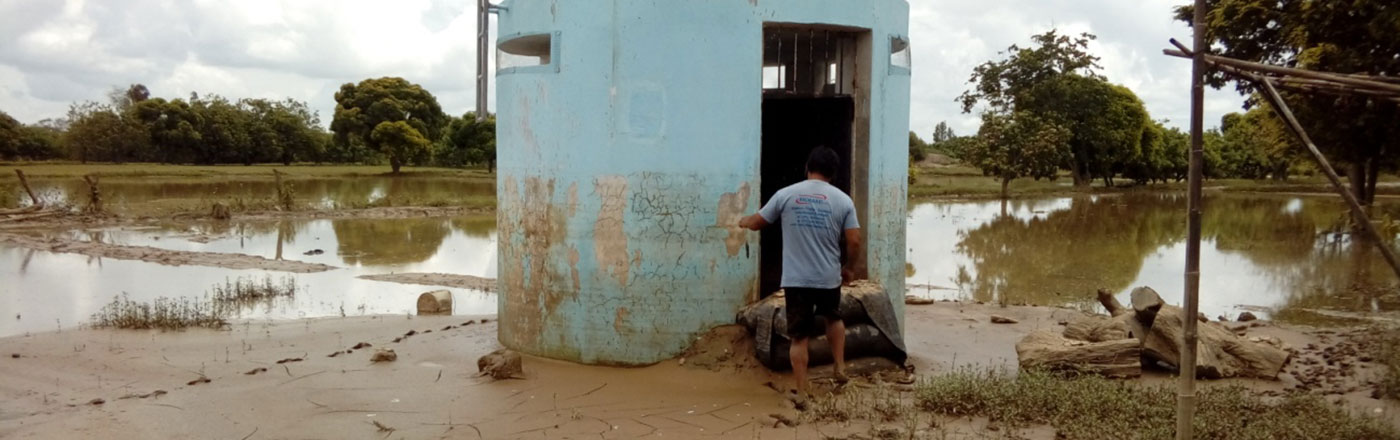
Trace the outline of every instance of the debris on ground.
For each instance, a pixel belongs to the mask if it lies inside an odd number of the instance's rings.
[[[371,362],[391,362],[397,360],[397,355],[395,351],[391,349],[378,349],[371,357]]]
[[[990,322],[997,324],[1015,324],[1020,322],[1013,318],[1003,316],[999,315],[990,315]]]
[[[934,304],[937,300],[930,298],[925,298],[914,295],[905,295],[905,305],[925,305]]]
[[[497,380],[523,377],[522,360],[520,354],[508,349],[500,349],[479,358],[477,362],[480,376],[489,376]]]
[[[1258,319],[1252,312],[1245,311],[1240,314],[1235,321],[1243,322],[1254,321]]]
[[[266,372],[267,370],[266,368],[258,367],[260,368],[255,368],[251,370],[244,373],[242,374],[249,375],[255,375],[259,373]]]
[[[187,383],[188,386],[192,386],[212,382],[212,380],[206,377],[202,376],[199,378],[191,381]]]

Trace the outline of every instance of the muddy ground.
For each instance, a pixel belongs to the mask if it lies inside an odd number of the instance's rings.
[[[498,348],[493,317],[425,317],[379,316],[235,324],[231,329],[170,332],[101,330],[79,330],[0,338],[0,438],[102,437],[115,439],[224,437],[229,438],[760,438],[767,439],[814,438],[869,430],[857,423],[809,423],[775,427],[775,415],[795,419],[800,416],[773,388],[785,388],[790,378],[761,369],[747,353],[746,339],[732,328],[715,333],[678,359],[643,368],[598,368],[526,356],[522,379],[496,381],[476,376],[476,359]],[[1082,312],[1044,307],[1009,307],[946,302],[907,308],[906,324],[911,360],[919,375],[939,374],[958,367],[1015,368],[1014,343],[1033,329],[1053,326]],[[1351,339],[1336,330],[1317,332],[1266,324],[1247,330],[1250,334],[1278,337],[1305,352],[1305,359],[1337,357]],[[1369,398],[1367,373],[1354,372],[1338,398],[1349,407],[1395,420],[1396,405]],[[946,420],[941,428],[953,438],[985,438],[984,420]],[[1291,372],[1278,381],[1223,381],[1204,385],[1242,384],[1256,389],[1281,392],[1302,383]],[[397,361],[372,364],[370,357],[380,348],[394,349]],[[1017,319],[1019,324],[991,324],[992,313]],[[1162,373],[1144,378],[1145,382],[1170,380]],[[1053,439],[1053,430],[1031,431],[1046,435]]]

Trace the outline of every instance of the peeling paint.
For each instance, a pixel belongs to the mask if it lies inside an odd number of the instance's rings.
[[[594,251],[599,270],[611,276],[621,285],[626,285],[628,281],[629,262],[628,258],[627,237],[624,233],[624,212],[626,205],[627,180],[620,176],[604,176],[594,180],[595,193],[601,201],[594,227]]]
[[[616,310],[613,329],[620,334],[625,333],[628,327],[626,323],[630,313],[629,309],[625,307],[618,307]]]
[[[728,233],[725,242],[727,252],[729,257],[736,257],[747,240],[748,230],[739,226],[739,221],[746,215],[750,196],[750,187],[748,182],[743,182],[739,187],[738,191],[721,195],[716,212],[716,226],[726,229]]]

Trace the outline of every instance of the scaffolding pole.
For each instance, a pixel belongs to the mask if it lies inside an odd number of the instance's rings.
[[[488,59],[489,45],[489,15],[492,6],[488,0],[477,0],[477,28],[478,32],[477,39],[476,94],[476,121],[481,122],[486,120],[487,114],[489,57]]]
[[[1205,0],[1195,0],[1193,23],[1193,44],[1190,123],[1191,139],[1188,184],[1188,233],[1186,255],[1183,324],[1183,336],[1179,362],[1177,423],[1176,440],[1194,440],[1193,425],[1196,402],[1197,317],[1199,307],[1200,255],[1202,220],[1203,140],[1203,103],[1204,97],[1206,4]]]

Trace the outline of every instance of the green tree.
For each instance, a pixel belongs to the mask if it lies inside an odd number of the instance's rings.
[[[927,144],[914,132],[910,130],[909,135],[909,157],[911,162],[918,162],[924,160],[926,157]]]
[[[488,171],[493,172],[496,159],[495,115],[489,115],[484,122],[477,122],[475,112],[468,112],[460,118],[453,117],[437,147],[435,158],[440,165],[452,167],[461,167],[471,164],[482,164],[488,166]]]
[[[430,151],[428,139],[438,139],[448,118],[443,114],[435,97],[420,86],[400,78],[387,77],[363,80],[358,84],[345,83],[335,95],[337,104],[331,127],[337,143],[346,147],[357,143],[384,154],[388,159],[394,173],[398,173],[402,165]],[[415,132],[412,136],[407,131]]]
[[[373,131],[370,137],[370,142],[375,145],[390,158],[394,173],[398,173],[401,165],[404,161],[412,160],[415,156],[430,152],[431,143],[420,132],[407,122],[403,121],[380,122]]]
[[[303,102],[288,99],[281,101],[273,101],[262,99],[243,99],[239,105],[251,112],[253,136],[259,146],[258,151],[261,160],[281,162],[285,165],[301,160],[312,160],[320,157],[324,147],[320,141],[319,126],[320,122],[318,114]]]
[[[935,127],[928,145],[934,146],[950,140],[957,137],[953,130],[944,121],[940,121]]]
[[[254,140],[252,131],[253,119],[251,113],[246,111],[234,102],[217,95],[209,95],[204,97],[192,96],[190,104],[201,120],[198,149],[195,153],[195,162],[203,164],[228,163],[241,163],[251,165],[255,158],[247,153],[253,149]]]
[[[187,163],[194,162],[202,140],[200,128],[204,123],[200,114],[191,106],[183,100],[177,99],[170,101],[160,98],[155,98],[140,101],[127,112],[143,124],[150,136],[155,159],[164,163]]]
[[[976,142],[967,154],[969,162],[982,170],[985,175],[998,179],[1002,183],[1001,198],[1009,197],[1009,183],[1016,178],[1053,179],[1068,152],[1063,146],[1071,134],[1063,127],[1030,113],[1018,112],[1006,115],[989,112],[983,114],[983,120]]]
[[[55,159],[63,157],[63,152],[60,141],[63,133],[53,128],[41,125],[25,125],[20,128],[20,141],[18,147],[18,158],[32,160],[44,160]]]
[[[1395,75],[1400,69],[1400,13],[1392,0],[1319,1],[1311,0],[1208,0],[1206,37],[1209,45],[1224,56],[1258,62],[1287,65],[1307,69],[1348,74],[1364,73]],[[1377,175],[1381,169],[1395,169],[1400,150],[1400,107],[1393,102],[1362,96],[1305,95],[1285,92],[1285,98],[1316,143],[1330,157],[1348,167],[1352,190],[1363,203],[1372,203]],[[1175,18],[1191,24],[1192,7],[1179,7]],[[1212,86],[1221,87],[1232,79],[1215,72],[1210,79]],[[1251,84],[1241,81],[1235,84],[1240,93],[1254,93]]]
[[[149,136],[143,125],[129,118],[125,117],[110,106],[91,102],[71,105],[68,115],[70,125],[63,137],[65,148],[78,160],[84,163],[90,161],[123,162],[143,160],[149,151]]]
[[[1040,83],[1026,91],[1019,100],[1018,109],[1034,113],[1051,119],[1070,130],[1072,135],[1068,142],[1070,155],[1065,166],[1070,169],[1077,186],[1087,185],[1092,178],[1103,178],[1106,185],[1112,186],[1114,174],[1133,161],[1145,157],[1141,149],[1146,130],[1150,127],[1151,121],[1144,104],[1133,92],[1125,87],[1111,84],[1099,78],[1070,74],[1065,74]]]
[[[985,63],[974,68],[970,82],[975,86],[958,97],[965,113],[970,113],[980,104],[985,104],[988,111],[1001,113],[1024,112],[1049,120],[1069,130],[1073,136],[1066,142],[1070,152],[1062,165],[1071,170],[1076,186],[1084,186],[1098,176],[1111,185],[1113,174],[1129,160],[1140,155],[1140,145],[1150,120],[1140,100],[1126,88],[1107,83],[1096,73],[1098,57],[1088,52],[1088,43],[1095,38],[1091,33],[1072,38],[1052,30],[1032,37],[1035,47],[1025,48],[1013,45],[1003,52],[1004,59]]]
[[[0,110],[0,159],[7,160],[17,158],[19,154],[20,146],[23,136],[21,132],[22,125],[16,120],[6,113]]]
[[[1232,177],[1251,179],[1262,179],[1271,177],[1277,180],[1286,180],[1295,155],[1295,142],[1270,109],[1254,108],[1243,114],[1231,113],[1224,116],[1220,128],[1223,135],[1220,154],[1221,158],[1222,174]]]

